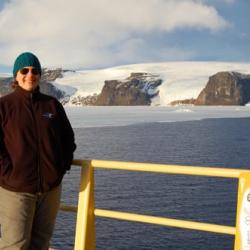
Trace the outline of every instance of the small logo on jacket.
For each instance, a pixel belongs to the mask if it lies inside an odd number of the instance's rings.
[[[54,118],[55,115],[51,113],[47,112],[48,113],[44,113],[42,116],[46,118],[50,119]]]

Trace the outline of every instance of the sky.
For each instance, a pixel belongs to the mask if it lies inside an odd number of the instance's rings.
[[[25,51],[30,51],[36,54],[40,60],[43,67],[61,67],[67,69],[95,69],[127,64],[174,61],[211,61],[234,62],[250,62],[250,33],[249,29],[250,17],[249,13],[250,5],[250,0],[125,0],[44,0],[0,0],[0,72],[10,72],[15,59],[19,54]]]

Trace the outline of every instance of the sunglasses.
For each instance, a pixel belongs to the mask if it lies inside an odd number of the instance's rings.
[[[24,75],[28,74],[28,72],[30,72],[34,75],[38,75],[39,73],[38,69],[34,68],[29,69],[31,68],[22,68],[20,71],[21,74]]]

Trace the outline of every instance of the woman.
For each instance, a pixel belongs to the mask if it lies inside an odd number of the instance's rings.
[[[39,88],[39,82],[42,72],[40,63],[37,57],[28,51],[18,56],[14,63],[13,72],[15,83],[15,89],[12,93],[0,98],[0,249],[31,249],[38,250],[48,249],[54,226],[57,212],[59,207],[61,190],[61,181],[66,171],[70,169],[74,151],[76,147],[74,140],[74,133],[61,104],[53,97],[40,93]]]

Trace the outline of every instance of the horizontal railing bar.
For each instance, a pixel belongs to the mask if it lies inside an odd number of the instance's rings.
[[[115,211],[99,209],[95,209],[94,212],[95,215],[98,216],[116,219],[121,220],[125,220],[132,221],[141,222],[159,225],[176,227],[183,228],[198,230],[211,232],[235,235],[235,227],[231,227],[227,226],[212,224],[196,222],[181,220],[172,219],[160,217],[128,213]],[[65,205],[62,204],[60,207],[61,210],[69,212],[77,212],[77,207]]]
[[[176,174],[196,175],[203,176],[220,177],[231,178],[239,178],[241,172],[250,172],[250,170],[246,169],[239,169],[223,168],[192,166],[176,165],[154,164],[148,163],[126,162],[117,161],[95,160],[86,160],[76,159],[72,161],[72,165],[79,166],[84,166],[90,164],[95,168],[115,169],[118,170],[140,171],[147,172],[163,173]]]
[[[173,219],[161,217],[152,216],[137,214],[122,212],[107,210],[99,209],[95,209],[93,213],[97,216],[111,218],[121,220],[125,220],[138,222],[154,224],[159,225],[176,227],[181,228],[191,229],[210,232],[226,234],[235,235],[235,231],[236,231],[235,227],[213,224],[204,223],[189,221]],[[69,212],[77,212],[77,207],[65,205],[61,205],[60,208],[61,210]]]
[[[220,177],[233,178],[239,178],[241,172],[250,172],[249,170],[243,169],[235,169],[219,168],[205,167],[201,167],[174,165],[153,164],[147,163],[126,162],[114,161],[91,160],[91,165],[95,168],[101,168],[121,170],[139,171],[160,173],[179,174],[193,175],[206,176]]]
[[[159,217],[144,215],[122,212],[107,210],[99,209],[95,209],[93,213],[97,216],[115,219],[122,220],[138,222],[153,224],[158,225],[174,227],[204,231],[218,233],[233,235],[237,234],[236,233],[236,228],[234,227],[220,225],[214,224],[203,223],[190,221],[181,220],[165,218],[163,217]]]

